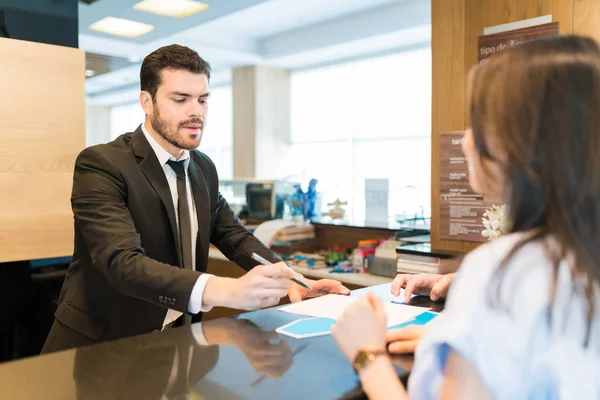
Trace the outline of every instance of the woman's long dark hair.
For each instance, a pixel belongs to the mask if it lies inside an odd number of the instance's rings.
[[[552,300],[557,292],[559,264],[568,259],[573,279],[574,291],[584,294],[587,306],[587,344],[597,306],[598,290],[600,283],[600,50],[597,43],[589,38],[574,36],[559,36],[522,45],[498,54],[474,69],[470,77],[470,112],[474,143],[481,160],[489,159],[498,163],[505,178],[504,197],[508,205],[509,232],[528,232],[503,261],[495,279],[498,295],[508,261],[526,244],[540,239],[546,246],[553,266]]]

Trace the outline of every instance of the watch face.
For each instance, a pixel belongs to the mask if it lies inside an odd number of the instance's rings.
[[[354,360],[353,365],[357,371],[365,367],[373,361],[379,356],[389,355],[387,350],[360,350],[357,354]]]
[[[371,353],[367,351],[363,350],[360,350],[355,359],[354,366],[357,370],[362,368],[372,361],[374,357],[375,356]]]

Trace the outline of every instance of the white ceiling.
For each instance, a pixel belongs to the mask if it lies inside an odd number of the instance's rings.
[[[392,51],[400,48],[430,43],[430,0],[204,0],[211,5],[207,10],[183,19],[164,17],[134,10],[133,6],[138,0],[99,0],[91,5],[79,4],[79,47],[85,51],[123,57],[143,57],[160,46],[173,43],[186,45],[198,51],[213,67],[212,85],[228,83],[231,78],[231,68],[254,64],[269,65],[292,69],[333,62],[339,60]],[[131,67],[86,79],[87,102],[91,104],[112,105],[135,102],[139,94],[139,62]],[[106,16],[125,18],[155,25],[154,31],[135,39],[126,39],[90,31],[87,26]]]

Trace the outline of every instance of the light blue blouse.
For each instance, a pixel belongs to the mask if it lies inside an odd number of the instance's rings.
[[[568,264],[564,261],[559,268],[558,287],[552,309],[550,305],[552,277],[552,265],[542,242],[530,243],[517,252],[508,264],[502,283],[498,290],[496,274],[500,263],[522,236],[518,234],[512,234],[494,240],[480,247],[466,257],[451,287],[444,312],[434,321],[417,348],[414,367],[409,380],[408,392],[411,399],[438,399],[442,389],[445,366],[450,348],[473,364],[483,382],[495,399],[600,399],[600,301],[596,302],[596,312],[592,325],[588,347],[584,346],[586,330],[585,297],[579,292],[574,292]],[[548,318],[551,309],[553,318]]]

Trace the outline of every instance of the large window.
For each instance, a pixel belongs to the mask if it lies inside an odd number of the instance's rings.
[[[389,214],[397,219],[405,218],[422,209],[426,218],[430,215],[431,137],[431,51],[429,47],[310,70],[293,72],[291,79],[291,144],[295,173],[318,178],[320,188],[326,195],[325,201],[333,201],[336,197],[349,201],[350,218],[364,219],[364,182],[366,178],[388,178],[390,191]]]
[[[205,153],[212,159],[216,166],[220,179],[231,179],[233,175],[233,118],[232,91],[231,86],[219,86],[221,87],[211,88],[211,94],[208,107],[207,123],[203,135],[199,150]]]
[[[220,179],[230,179],[233,175],[233,157],[232,96],[231,86],[222,86],[211,89],[208,109],[207,122],[199,150],[207,154],[215,162]],[[144,113],[139,103],[134,103],[111,108],[111,135],[113,139],[123,133],[135,130],[139,124],[144,121]]]

